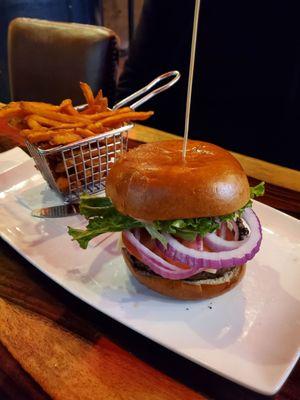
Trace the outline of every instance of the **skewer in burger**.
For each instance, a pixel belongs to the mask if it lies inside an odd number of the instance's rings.
[[[92,238],[106,232],[122,231],[123,255],[127,265],[136,279],[144,285],[164,295],[180,299],[205,299],[220,295],[234,287],[243,278],[246,262],[252,259],[259,250],[262,238],[260,222],[251,207],[253,197],[264,193],[264,183],[250,189],[245,173],[237,160],[227,151],[213,144],[197,141],[188,141],[186,157],[183,161],[181,140],[171,140],[142,145],[123,155],[113,166],[108,177],[106,187],[106,197],[102,198],[84,195],[81,199],[80,211],[89,221],[85,231],[69,228],[70,235],[85,249]]]

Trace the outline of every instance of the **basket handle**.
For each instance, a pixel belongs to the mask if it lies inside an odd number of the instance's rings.
[[[170,71],[163,74],[159,76],[152,81],[148,84],[139,90],[120,101],[113,106],[113,110],[115,110],[126,105],[128,106],[133,100],[139,97],[144,94],[147,94],[129,106],[134,110],[135,109],[156,95],[168,89],[176,83],[180,78],[180,72],[175,70],[174,71]],[[170,81],[159,87],[158,87],[150,92],[148,91],[159,83],[169,78],[173,77]]]

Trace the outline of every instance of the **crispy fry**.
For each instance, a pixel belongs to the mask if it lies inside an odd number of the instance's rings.
[[[103,93],[102,89],[99,89],[99,90],[94,100],[94,104],[100,104],[101,100],[102,102],[103,97]]]
[[[51,144],[57,145],[66,144],[72,143],[82,139],[80,135],[71,132],[69,133],[59,133],[53,134],[53,132],[50,133],[54,136],[51,139]]]
[[[31,133],[27,135],[27,139],[33,144],[41,142],[48,141],[52,139],[53,133],[48,131],[34,131],[34,133]]]
[[[51,120],[67,123],[82,122],[84,122],[88,120],[87,116],[82,116],[80,115],[76,116],[72,115],[72,116],[66,114],[60,113],[62,112],[48,111],[47,109],[39,108],[34,105],[30,104],[26,102],[21,102],[21,109],[29,113],[36,114],[43,117],[47,118]]]
[[[27,137],[29,135],[39,134],[41,132],[45,132],[48,130],[40,129],[22,129],[20,132],[20,133],[23,137]]]
[[[103,122],[99,121],[95,123],[93,123],[87,126],[87,128],[95,133],[100,133],[104,132],[104,128],[102,123]]]
[[[58,177],[56,181],[56,183],[59,189],[64,192],[69,189],[69,183],[67,178],[63,177]]]
[[[82,138],[94,136],[95,134],[95,133],[87,128],[76,128],[75,131],[75,133],[80,135]]]
[[[34,115],[31,115],[26,118],[26,122],[29,128],[33,129],[42,130],[46,129],[47,128],[43,128],[41,124],[34,118]]]
[[[19,103],[21,108],[24,107],[33,107],[37,110],[44,110],[53,111],[57,111],[59,110],[59,106],[53,105],[48,103],[40,102],[26,101],[22,101],[20,102]]]
[[[87,83],[81,82],[80,83],[81,90],[82,90],[87,103],[89,106],[93,106],[95,101],[93,93],[90,87]]]
[[[20,131],[20,130],[28,128],[27,127],[27,123],[25,122],[24,115],[22,117],[17,115],[9,118],[7,122],[9,127],[15,128],[15,129]]]
[[[131,111],[133,112],[123,113],[117,114],[103,119],[101,122],[103,126],[110,127],[115,125],[119,123],[137,120],[144,120],[150,117],[153,113],[152,111],[144,112],[139,112]]]
[[[0,113],[0,118],[9,117],[17,116],[20,115],[20,116],[24,114],[24,113],[20,108],[20,106],[16,106],[10,107],[11,106],[7,106],[3,108],[1,108]]]
[[[21,130],[20,131],[20,135],[24,137],[28,136],[29,134],[33,133],[33,130],[29,129],[23,129]]]
[[[79,115],[79,112],[73,107],[72,100],[70,99],[66,99],[62,101],[60,105],[60,111],[64,112],[70,115]]]
[[[107,111],[107,101],[103,100],[103,104],[95,104],[92,106],[85,109],[80,112],[80,114],[86,115],[97,114],[104,112],[106,109]]]
[[[78,111],[74,108],[72,104],[71,104],[65,107],[65,109],[66,113],[70,115],[80,115]]]
[[[64,99],[60,104],[59,108],[60,110],[69,105],[72,104],[72,100],[70,99]]]
[[[34,114],[32,114],[31,117],[33,119],[37,122],[42,125],[44,125],[47,127],[61,127],[61,123],[57,121],[49,119],[49,118],[44,117],[40,115]]]
[[[89,116],[90,120],[93,121],[97,121],[103,119],[107,117],[113,116],[119,114],[121,114],[131,112],[135,112],[129,107],[125,107],[115,110],[109,110],[99,113],[94,114]]]
[[[54,170],[57,173],[61,173],[65,172],[65,166],[63,162],[59,162],[55,165]]]
[[[105,97],[104,97],[100,100],[98,100],[97,105],[98,109],[98,113],[100,110],[100,112],[106,110],[108,107],[108,99]]]
[[[80,127],[84,127],[86,124],[86,122],[80,122],[74,123],[64,124],[58,121],[52,120],[48,118],[38,115],[33,114],[32,117],[36,121],[42,125],[44,125],[49,129],[53,130],[60,129],[68,129]]]
[[[65,129],[82,128],[86,126],[87,125],[86,122],[81,122],[66,124],[61,123],[57,122],[59,123],[55,126],[51,127],[48,128],[51,130],[56,131],[54,130]]]
[[[96,121],[105,118],[109,116],[111,116],[115,114],[112,110],[106,110],[108,111],[103,111],[99,113],[94,113],[90,115],[88,115],[88,117],[90,120],[91,121]]]

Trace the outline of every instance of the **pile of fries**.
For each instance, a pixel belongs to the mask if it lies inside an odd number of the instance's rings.
[[[100,89],[95,98],[89,85],[85,83],[80,83],[87,105],[78,109],[73,106],[71,98],[64,100],[58,105],[39,102],[23,101],[10,103],[6,106],[0,108],[0,118],[5,118],[18,128],[21,136],[38,149],[46,150],[80,142],[80,148],[70,151],[70,155],[64,151],[65,160],[59,151],[47,157],[47,162],[55,180],[57,189],[63,193],[70,193],[76,190],[85,190],[87,183],[99,182],[108,175],[108,164],[114,161],[115,156],[110,153],[108,146],[114,144],[114,152],[120,152],[120,148],[116,147],[116,143],[113,138],[106,140],[106,146],[101,147],[94,145],[88,147],[83,152],[84,139],[89,139],[123,126],[128,122],[148,119],[153,113],[152,111],[144,112],[136,112],[129,107],[125,107],[114,110],[108,109],[108,101]],[[102,162],[102,155],[107,160]]]
[[[26,138],[30,143],[37,144],[43,143],[43,147],[48,148],[71,143],[90,137],[121,127],[125,122],[148,119],[153,113],[152,111],[144,112],[138,112],[133,110],[129,107],[125,107],[115,110],[108,109],[108,100],[103,95],[100,89],[95,98],[89,85],[85,83],[79,83],[87,103],[86,107],[79,111],[73,105],[71,99],[63,100],[60,105],[54,105],[46,103],[22,101],[18,102],[12,102],[0,110],[0,118],[7,117],[5,118],[19,117],[20,134]]]

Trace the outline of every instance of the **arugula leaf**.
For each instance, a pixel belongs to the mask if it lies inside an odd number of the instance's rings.
[[[250,188],[250,199],[242,208],[233,213],[217,217],[179,219],[164,221],[154,221],[151,223],[142,222],[118,212],[109,198],[86,195],[81,196],[80,209],[80,213],[87,218],[88,224],[85,230],[68,227],[68,232],[79,244],[83,248],[87,248],[89,241],[100,234],[108,232],[116,232],[136,228],[144,227],[153,238],[159,240],[165,247],[168,243],[162,233],[168,233],[185,240],[192,241],[199,235],[203,237],[207,234],[213,232],[219,228],[221,223],[233,220],[240,216],[247,207],[251,207],[253,198],[264,194],[264,181],[259,184]]]

